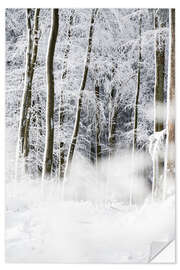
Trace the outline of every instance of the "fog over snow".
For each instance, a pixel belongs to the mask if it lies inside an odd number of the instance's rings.
[[[123,9],[45,9],[41,8],[19,9],[8,8],[5,12],[6,24],[6,94],[5,98],[6,148],[5,158],[6,162],[6,172],[5,189],[6,194],[5,255],[7,263],[149,263],[156,247],[164,246],[175,238],[175,101],[173,84],[175,80],[173,70],[173,9],[141,9],[137,8]]]

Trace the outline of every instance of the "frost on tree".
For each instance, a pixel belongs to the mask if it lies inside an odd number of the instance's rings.
[[[163,130],[164,126],[164,121],[163,117],[164,111],[163,113],[164,103],[164,94],[165,90],[164,90],[165,60],[165,40],[163,34],[163,27],[165,27],[161,13],[164,11],[160,10],[157,10],[156,9],[154,22],[156,34],[155,35],[155,78],[154,99],[154,105],[155,109],[154,116],[154,131],[157,132]]]
[[[31,109],[32,88],[33,78],[38,50],[39,32],[39,17],[40,9],[35,9],[34,20],[34,29],[32,26],[32,18],[31,20],[32,13],[32,9],[27,9],[26,13],[27,35],[27,41],[26,60],[25,81],[23,95],[22,103],[21,107],[20,118],[19,130],[18,155],[17,160],[19,157],[23,157],[25,161],[25,168],[27,172],[28,166],[27,159],[29,152],[29,133],[31,113],[32,107]]]
[[[175,234],[174,209],[175,193],[173,187],[175,173],[174,146],[175,137],[174,108],[174,62],[174,10],[170,11],[170,24],[168,9],[127,9],[41,9],[38,17],[38,9],[28,9],[29,18],[25,16],[26,9],[6,9],[6,174],[7,219],[6,234],[6,258],[8,262],[52,262],[63,263],[78,262],[117,263],[148,262],[153,248],[172,240]],[[18,175],[23,175],[19,181],[14,181],[15,164],[16,148],[19,132],[19,120],[22,115],[21,106],[25,88],[31,64],[34,68],[30,96],[26,99],[24,128],[22,149],[27,149],[28,172],[24,174],[18,170]],[[167,122],[161,120],[166,102],[168,107]],[[22,159],[19,158],[18,166],[24,168],[23,153],[21,153]],[[30,22],[30,32],[26,31],[26,22]],[[167,158],[163,170],[164,154]],[[163,200],[152,200],[152,196]],[[25,80],[22,76],[25,69]]]
[[[169,75],[168,82],[167,105],[167,121],[166,125],[167,131],[167,144],[166,148],[165,167],[165,174],[164,185],[163,196],[165,199],[167,192],[167,185],[169,181],[173,182],[175,186],[175,131],[175,9],[170,9],[169,21],[170,27],[170,36],[169,57]]]
[[[112,71],[110,77],[111,85],[111,89],[109,95],[109,121],[108,126],[109,124],[108,131],[108,135],[109,153],[109,157],[111,157],[115,150],[115,138],[117,122],[118,109],[117,108],[117,93],[113,80],[114,79],[117,67],[117,66],[113,61],[113,66]]]
[[[153,163],[153,170],[152,189],[152,198],[155,199],[162,199],[163,190],[164,176],[164,157],[166,149],[167,132],[166,129],[163,129],[163,130],[155,132],[150,136],[149,141],[150,139],[149,148],[149,152],[151,156]]]
[[[77,108],[75,121],[73,134],[72,136],[72,140],[69,149],[67,158],[66,171],[66,176],[68,176],[70,172],[71,163],[73,158],[75,148],[77,140],[80,122],[81,109],[82,107],[83,92],[85,88],[87,79],[89,65],[90,63],[90,59],[91,55],[93,38],[94,28],[95,19],[98,9],[92,9],[91,21],[90,26],[88,44],[87,53],[85,61],[85,65],[82,79],[79,96],[77,104]]]
[[[69,27],[67,35],[67,43],[64,54],[63,67],[61,80],[62,82],[62,84],[60,92],[60,109],[59,107],[60,113],[59,119],[60,131],[60,141],[59,165],[59,176],[62,181],[64,179],[65,167],[65,152],[63,139],[62,139],[64,134],[63,133],[63,127],[65,114],[64,109],[64,98],[63,81],[66,79],[68,70],[68,64],[67,64],[70,51],[71,43],[72,29],[74,13],[75,13],[75,10],[72,9],[70,14],[69,23]]]
[[[46,70],[47,82],[47,95],[46,116],[46,136],[45,151],[44,155],[43,174],[43,179],[45,178],[49,178],[51,174],[52,165],[53,161],[53,154],[54,132],[54,80],[53,67],[53,63],[55,48],[58,32],[59,24],[59,20],[58,9],[52,9],[51,31],[50,33],[49,40],[47,55],[46,65],[47,71]]]
[[[137,87],[135,99],[134,112],[134,119],[133,136],[133,153],[137,148],[137,137],[138,119],[138,113],[139,97],[140,93],[141,77],[141,68],[142,54],[142,50],[141,46],[142,46],[141,42],[142,28],[142,15],[140,12],[139,19],[139,47],[138,64],[137,82]]]
[[[99,81],[100,80],[96,79],[95,84],[95,102],[96,106],[95,111],[96,109],[95,116],[95,123],[96,141],[96,165],[101,159],[101,125],[100,121],[101,117],[100,104],[100,92]],[[97,66],[95,71],[98,77],[98,69]],[[92,148],[91,153],[93,150]]]
[[[155,15],[154,22],[156,34],[155,35],[155,76],[154,99],[154,136],[155,136],[164,129],[165,125],[164,120],[164,114],[165,114],[164,110],[165,104],[164,95],[165,91],[164,87],[165,65],[165,42],[163,34],[163,27],[165,27],[165,23],[163,21],[163,15],[162,17],[163,10],[155,10]],[[162,153],[159,155],[156,149],[155,151],[157,153],[156,157],[153,153],[153,181],[152,196],[155,198],[162,197],[162,179],[164,176],[164,156]],[[154,148],[158,148],[158,146]]]

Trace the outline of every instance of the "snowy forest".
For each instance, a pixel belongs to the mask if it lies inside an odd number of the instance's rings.
[[[99,263],[149,262],[152,258],[153,242],[166,244],[175,237],[175,9],[142,9],[138,8],[128,9],[52,9],[5,9],[6,57],[6,85],[5,89],[6,159],[6,258],[8,262]]]

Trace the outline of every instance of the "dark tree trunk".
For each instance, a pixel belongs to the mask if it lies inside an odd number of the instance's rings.
[[[135,100],[134,113],[134,127],[133,132],[134,130],[133,139],[133,153],[137,148],[137,136],[138,118],[138,112],[139,96],[140,92],[141,74],[141,63],[142,59],[141,50],[141,36],[142,20],[142,16],[140,13],[139,26],[139,48],[138,65],[137,83],[137,88]]]
[[[91,139],[94,138],[94,134],[95,136],[94,132],[95,130],[94,126],[94,122],[91,118],[90,121],[92,121],[91,125],[90,138],[90,150],[89,159],[93,165],[95,164],[96,160],[96,150],[97,146],[96,145],[96,141]]]
[[[30,79],[31,67],[32,47],[32,35],[31,16],[31,9],[27,9],[26,12],[27,25],[27,29],[28,43],[26,51],[26,63],[25,78],[25,82],[23,94],[23,98],[21,108],[20,116],[19,133],[19,149],[18,153],[19,157],[25,156],[24,155],[24,147],[26,122],[27,118],[28,111],[30,107],[31,103],[31,84]]]
[[[155,63],[156,67],[155,82],[154,94],[155,104],[155,112],[154,127],[154,131],[157,132],[163,130],[164,127],[163,118],[161,120],[163,106],[164,104],[164,78],[165,58],[165,41],[162,35],[164,35],[162,33],[158,33],[157,35],[156,33],[156,44]],[[155,15],[155,28],[156,32],[160,27],[164,27],[164,24],[160,22],[159,17],[158,15]]]
[[[155,78],[154,99],[154,132],[159,132],[163,130],[164,128],[164,121],[163,117],[164,107],[164,80],[165,58],[165,41],[162,33],[158,33],[156,34],[155,45]],[[153,197],[157,197],[160,196],[160,187],[161,177],[163,176],[164,168],[164,158],[159,156],[157,156],[153,161],[153,185],[152,189]],[[155,18],[155,31],[160,30],[160,28],[165,26],[161,20],[160,18],[160,14],[158,15],[156,11]]]
[[[76,144],[77,140],[78,133],[79,129],[80,121],[80,117],[82,105],[83,91],[85,89],[87,77],[90,61],[91,52],[92,48],[92,41],[94,29],[95,16],[96,16],[98,9],[92,9],[91,23],[89,33],[89,37],[88,44],[87,53],[84,71],[82,81],[81,83],[79,97],[77,105],[77,109],[74,127],[73,135],[72,136],[72,140],[69,149],[67,158],[66,171],[66,176],[68,176],[70,171],[71,164],[73,157]]]
[[[117,117],[118,113],[116,103],[116,90],[114,86],[113,86],[111,90],[110,97],[110,104],[109,121],[109,132],[108,136],[109,152],[109,156],[110,158],[113,154],[115,150],[115,145],[116,141],[115,137],[117,122]],[[115,70],[113,73],[113,77],[114,75]]]
[[[46,178],[50,178],[53,161],[53,154],[54,132],[54,80],[53,67],[55,47],[58,33],[59,24],[59,20],[58,9],[52,9],[52,15],[51,30],[49,40],[47,56],[47,61],[46,65],[47,69],[47,95],[46,116],[46,140],[44,157],[43,172],[43,179]]]
[[[164,199],[166,195],[166,182],[169,181],[175,181],[175,9],[171,9],[170,12],[170,53],[169,62],[170,60],[169,66],[170,70],[169,71],[169,84],[168,88],[167,105],[167,146],[165,170],[165,182],[163,195]]]
[[[61,87],[60,98],[60,115],[59,119],[60,125],[60,134],[61,138],[60,141],[60,145],[59,164],[59,176],[62,181],[64,179],[65,167],[65,157],[64,150],[65,152],[64,146],[64,142],[62,139],[63,127],[65,114],[64,113],[64,95],[63,86]],[[73,19],[75,11],[76,10],[71,10],[71,13],[69,21],[69,27],[67,36],[68,42],[68,44],[65,51],[64,58],[63,66],[62,75],[61,81],[65,80],[67,76],[68,66],[67,68],[67,63],[70,50],[70,46],[71,42],[70,41],[72,33],[71,34],[72,30],[71,28],[73,24]]]
[[[101,146],[100,129],[100,102],[99,87],[98,80],[96,80],[95,87],[95,91],[96,107],[96,162],[98,163],[100,161],[101,157]]]
[[[25,82],[22,105],[20,115],[19,137],[19,157],[23,157],[25,161],[25,170],[27,171],[28,167],[27,156],[28,158],[29,150],[29,129],[31,114],[31,106],[32,88],[33,78],[38,49],[38,42],[39,38],[38,34],[39,28],[39,17],[40,9],[36,9],[35,11],[34,20],[34,28],[32,31],[31,18],[31,14],[32,10],[31,9],[27,9],[27,24],[28,40],[28,44],[26,54],[26,63]]]

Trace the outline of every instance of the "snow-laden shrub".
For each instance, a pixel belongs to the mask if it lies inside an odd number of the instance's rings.
[[[151,156],[152,160],[155,160],[157,157],[161,159],[164,159],[165,148],[166,142],[166,135],[167,137],[166,129],[163,130],[158,132],[154,132],[149,138],[149,152]]]

